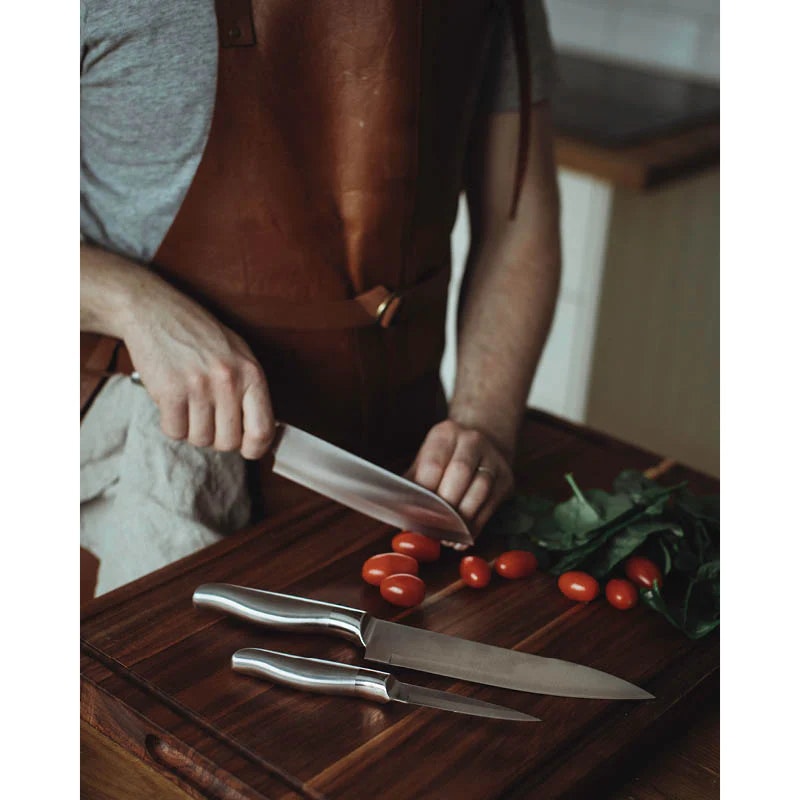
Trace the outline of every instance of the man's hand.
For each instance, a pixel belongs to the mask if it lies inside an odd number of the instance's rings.
[[[82,329],[116,336],[124,340],[145,387],[159,407],[162,431],[169,437],[222,451],[240,450],[244,458],[257,459],[264,455],[274,435],[275,425],[267,383],[263,371],[245,342],[195,302],[178,291],[147,269],[112,254],[81,245],[81,307]]]
[[[499,504],[509,496],[513,487],[513,477],[509,459],[486,435],[448,419],[434,426],[428,434],[406,477],[433,491],[453,505],[472,526],[476,534],[480,532]]]

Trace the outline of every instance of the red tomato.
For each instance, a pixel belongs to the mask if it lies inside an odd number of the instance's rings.
[[[613,579],[607,582],[605,590],[605,594],[608,601],[612,606],[620,610],[627,610],[637,605],[639,598],[639,594],[635,585],[629,581],[622,579]]]
[[[371,585],[379,586],[382,580],[388,576],[400,573],[416,575],[418,571],[418,565],[416,560],[407,555],[393,552],[389,552],[372,556],[365,561],[362,568],[362,578]]]
[[[520,550],[513,550],[500,554],[495,561],[494,567],[497,573],[506,578],[511,579],[516,579],[528,577],[537,569],[538,563],[535,555],[531,552]]]
[[[583,602],[588,602],[593,600],[599,595],[599,585],[596,579],[587,573],[579,571],[570,571],[561,575],[558,579],[558,586],[562,593],[570,599]]]
[[[414,574],[394,574],[384,578],[380,584],[380,592],[383,598],[388,602],[401,607],[412,607],[420,604],[425,597],[426,587],[423,581]]]
[[[632,556],[626,560],[624,568],[625,573],[629,580],[638,586],[648,588],[652,586],[655,581],[658,581],[659,587],[663,587],[663,576],[660,569],[654,562],[647,558],[642,556]]]
[[[484,588],[490,582],[491,576],[491,569],[488,563],[483,558],[476,556],[467,556],[461,559],[459,569],[461,578],[468,587],[475,588]]]
[[[408,531],[404,531],[395,535],[392,540],[392,550],[395,552],[408,555],[420,562],[431,562],[435,561],[440,557],[441,547],[440,542],[436,540],[418,533]]]

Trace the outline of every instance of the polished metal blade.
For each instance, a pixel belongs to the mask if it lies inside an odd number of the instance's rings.
[[[366,650],[365,659],[498,687],[549,695],[582,698],[611,699],[652,699],[653,695],[626,681],[598,670],[570,662],[524,653],[372,618],[365,632]]]
[[[286,423],[279,423],[274,450],[274,472],[349,507],[387,524],[401,529],[412,530],[437,539],[472,545],[474,538],[468,525],[453,507],[436,494],[413,482]]]
[[[498,719],[518,721],[542,721],[538,718],[506,707],[434,689],[396,682],[396,689],[392,694],[392,699],[404,703],[477,716]]]

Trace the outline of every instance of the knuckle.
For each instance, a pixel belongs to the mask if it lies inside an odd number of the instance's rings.
[[[449,465],[449,469],[456,473],[463,475],[471,476],[475,469],[474,464],[469,460],[460,455],[452,459]]]
[[[442,422],[439,427],[443,433],[449,437],[456,435],[460,431],[460,427],[455,421],[451,419],[447,419]]]
[[[263,372],[260,366],[257,362],[247,359],[242,363],[241,370],[241,374],[244,381],[247,385],[262,385],[266,386],[266,381],[264,377]]]
[[[211,377],[214,384],[219,387],[228,390],[234,388],[237,382],[237,371],[232,365],[226,362],[218,362],[211,368]]]
[[[171,439],[178,441],[184,440],[186,437],[185,432],[168,422],[162,419],[160,427],[164,435]]]
[[[220,452],[231,452],[239,449],[242,442],[231,439],[226,439],[224,440],[219,440],[214,443],[214,449]]]
[[[418,469],[435,470],[441,471],[445,468],[446,464],[445,460],[442,457],[435,453],[424,453],[420,459]]]
[[[477,431],[473,429],[469,429],[461,432],[461,438],[465,445],[475,448],[481,444],[483,439],[482,435]]]
[[[190,431],[188,437],[188,441],[193,445],[199,447],[209,447],[213,445],[215,439],[213,431],[200,430]]]
[[[188,393],[193,396],[199,396],[207,393],[208,389],[208,378],[206,374],[201,371],[193,370],[188,373],[185,377],[185,383],[188,389]]]

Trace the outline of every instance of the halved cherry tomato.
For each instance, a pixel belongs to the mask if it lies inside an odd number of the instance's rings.
[[[418,533],[407,531],[402,531],[394,536],[392,540],[392,550],[395,552],[408,555],[420,562],[431,562],[435,561],[440,557],[441,549],[440,542],[436,540]]]
[[[412,607],[420,604],[425,597],[426,587],[423,581],[414,574],[395,574],[385,577],[380,584],[380,592],[383,598],[388,602],[401,607]]]
[[[401,573],[416,575],[418,571],[418,564],[416,560],[407,555],[393,552],[389,552],[372,556],[365,561],[362,567],[362,578],[371,585],[379,586],[382,580],[388,576]]]
[[[605,590],[605,594],[608,601],[612,606],[620,610],[627,610],[637,605],[639,598],[639,594],[636,586],[628,580],[622,579],[613,579],[608,581]]]
[[[632,556],[626,560],[624,567],[625,573],[629,580],[639,587],[650,588],[656,580],[658,581],[659,587],[663,587],[663,576],[660,569],[654,562],[647,558],[642,556]]]
[[[519,550],[513,550],[500,554],[495,561],[494,566],[496,572],[502,576],[509,579],[517,579],[530,576],[538,567],[538,562],[535,555],[529,551]]]
[[[465,556],[460,563],[459,570],[461,578],[468,587],[475,588],[483,588],[489,584],[491,577],[491,569],[487,561],[480,557],[476,556]]]
[[[570,599],[582,602],[588,602],[594,600],[599,593],[599,585],[596,579],[587,573],[580,571],[569,571],[561,575],[558,579],[558,587],[563,594]]]

